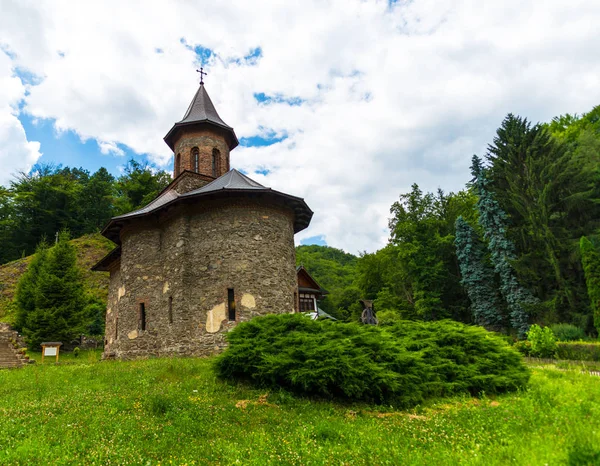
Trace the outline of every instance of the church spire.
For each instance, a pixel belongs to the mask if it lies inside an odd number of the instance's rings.
[[[233,131],[219,116],[203,84],[201,84],[190,104],[183,118],[176,124],[199,122],[209,122],[230,130]]]
[[[238,140],[233,129],[224,122],[218,114],[205,88],[202,80],[200,85],[182,119],[175,123],[164,139],[167,144],[175,153],[173,174],[175,178],[185,171],[191,171],[212,179],[220,177],[230,169],[229,152],[238,145]]]
[[[205,88],[202,81],[199,87],[182,119],[173,126],[164,139],[167,144],[174,151],[175,140],[182,127],[190,125],[196,125],[209,127],[213,127],[224,134],[228,141],[230,151],[239,144],[238,140],[233,129],[222,120],[218,114]]]

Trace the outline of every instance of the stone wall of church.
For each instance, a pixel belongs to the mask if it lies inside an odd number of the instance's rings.
[[[225,333],[238,323],[263,314],[293,312],[296,285],[293,215],[291,211],[247,199],[230,199],[194,206],[180,206],[165,217],[122,230],[122,252],[120,269],[111,273],[106,332],[105,357],[130,358],[158,355],[208,355],[220,351],[225,345]],[[235,305],[235,320],[229,320],[228,290],[233,290]]]
[[[199,173],[205,175],[216,178],[228,172],[230,168],[230,154],[229,147],[224,136],[215,130],[184,129],[181,133],[175,143],[175,166],[174,175],[175,177],[184,170],[195,171],[195,163],[192,152],[194,148],[198,148],[199,158]],[[216,166],[216,177],[213,173],[213,151],[215,148],[218,152],[219,157]],[[179,167],[177,165],[177,160],[180,160]]]

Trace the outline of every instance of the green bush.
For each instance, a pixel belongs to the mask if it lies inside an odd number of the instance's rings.
[[[600,343],[582,342],[559,342],[557,345],[557,358],[561,359],[583,361],[600,361]]]
[[[379,324],[384,325],[389,325],[403,320],[398,310],[382,309],[384,310],[378,310],[376,314],[376,318],[378,319]]]
[[[552,331],[549,327],[541,327],[537,324],[533,324],[527,333],[527,339],[531,344],[531,356],[543,358],[551,358],[555,357],[557,348],[556,339]]]
[[[481,327],[473,327],[450,321],[426,322],[403,321],[386,326],[366,326],[355,323],[343,323],[327,321],[313,321],[301,315],[284,314],[260,317],[239,325],[228,334],[229,348],[215,360],[215,370],[220,377],[236,380],[248,380],[261,387],[282,388],[301,394],[353,400],[383,402],[405,407],[417,404],[427,398],[464,393],[478,394],[483,392],[492,394],[515,390],[526,385],[529,375],[520,355],[499,338]]]
[[[514,343],[513,347],[518,351],[525,356],[531,356],[531,342],[527,340],[520,340],[515,343]]]
[[[555,324],[550,327],[555,336],[558,341],[576,341],[585,339],[586,337],[585,333],[583,329],[571,324],[563,323]]]
[[[75,347],[73,350],[73,356],[74,358],[78,358],[80,354],[80,350],[81,351],[79,347]]]

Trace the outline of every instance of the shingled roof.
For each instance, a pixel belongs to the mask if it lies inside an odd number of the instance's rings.
[[[174,190],[167,188],[154,200],[143,208],[112,218],[101,234],[120,245],[119,232],[125,221],[153,214],[177,203],[188,202],[188,203],[209,201],[213,199],[226,198],[241,196],[269,198],[276,202],[287,206],[294,210],[294,231],[298,232],[306,228],[310,223],[313,213],[303,199],[273,190],[258,183],[235,169],[233,169],[203,187],[181,194]]]
[[[206,185],[202,187],[184,194],[187,195],[191,195],[197,193],[216,191],[222,189],[270,189],[262,185],[235,169],[233,169]]]
[[[219,116],[203,84],[201,84],[190,104],[182,120],[174,124],[174,125],[164,138],[165,141],[173,151],[174,149],[174,136],[179,128],[190,125],[205,125],[203,124],[213,125],[221,129],[228,135],[230,151],[236,147],[239,143],[234,131],[232,127],[228,126]]]

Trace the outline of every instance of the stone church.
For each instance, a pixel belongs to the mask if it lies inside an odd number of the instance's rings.
[[[298,288],[295,261],[294,234],[308,227],[313,213],[303,199],[265,187],[230,166],[230,152],[239,144],[234,130],[221,120],[202,82],[182,120],[174,124],[164,139],[174,154],[174,179],[152,202],[140,209],[111,219],[101,233],[118,245],[92,269],[98,271],[108,271],[110,275],[109,293],[106,315],[105,358],[132,358],[153,355],[205,355],[217,352],[225,346],[225,333],[239,322],[270,313],[290,313],[298,309]]]

